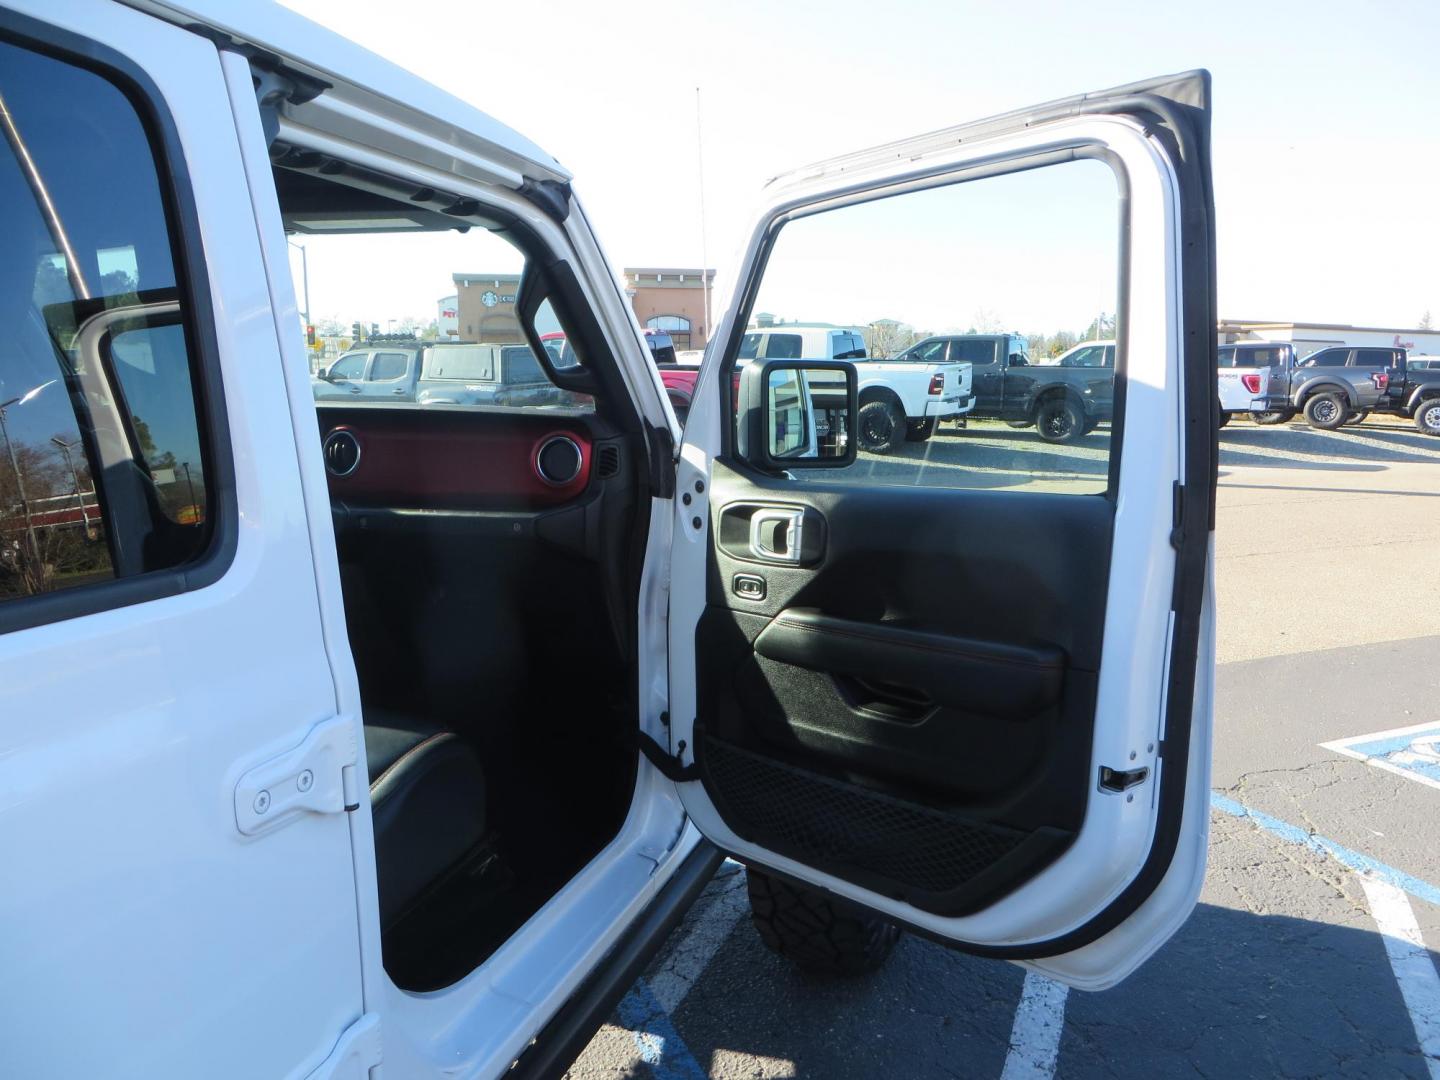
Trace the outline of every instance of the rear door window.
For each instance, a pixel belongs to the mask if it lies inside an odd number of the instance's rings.
[[[799,334],[777,333],[768,334],[764,349],[764,359],[798,359],[802,357],[802,338]]]
[[[1390,367],[1394,362],[1394,355],[1391,349],[1357,349],[1354,353],[1353,366],[1362,367]]]
[[[404,377],[408,368],[409,358],[407,354],[396,352],[380,352],[375,355],[369,377],[370,381],[393,381]]]
[[[181,566],[206,552],[213,530],[214,465],[197,392],[200,383],[188,302],[179,284],[173,252],[179,235],[168,211],[150,138],[128,97],[98,74],[0,41],[0,91],[8,137],[0,145],[0,258],[0,422],[6,447],[0,462],[0,603]]]
[[[998,343],[994,341],[961,339],[953,342],[950,357],[952,361],[966,361],[977,367],[996,363]]]

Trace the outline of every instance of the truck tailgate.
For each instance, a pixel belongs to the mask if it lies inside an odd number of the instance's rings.
[[[1271,372],[1269,368],[1221,368],[1218,373],[1218,391],[1222,410],[1229,412],[1243,412],[1265,409],[1264,400],[1268,393]]]

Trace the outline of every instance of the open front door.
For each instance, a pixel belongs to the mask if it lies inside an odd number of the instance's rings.
[[[671,602],[671,752],[693,768],[678,786],[688,812],[708,838],[743,861],[837,894],[965,950],[1024,961],[1072,985],[1098,989],[1122,979],[1184,922],[1201,887],[1207,830],[1213,652],[1210,569],[1216,459],[1214,285],[1208,74],[1191,73],[1046,105],[821,164],[774,183],[691,406],[678,478]],[[869,355],[855,360],[859,399],[846,410],[829,356],[813,355],[816,325],[860,333]],[[760,366],[777,363],[767,419],[736,432]],[[931,367],[885,360],[927,338],[945,339]],[[1114,365],[1076,361],[1086,338],[1114,346]],[[981,406],[962,388],[992,377],[998,389]]]

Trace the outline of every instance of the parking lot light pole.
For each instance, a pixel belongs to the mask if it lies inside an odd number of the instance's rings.
[[[303,317],[306,324],[310,325],[310,303],[308,287],[308,258],[305,246],[287,239],[287,244],[291,247],[300,251],[302,258],[302,286],[304,305]]]
[[[13,406],[27,404],[56,381],[52,379],[31,389],[24,394],[11,399],[0,404],[0,437],[3,437],[17,485],[17,493],[21,502],[25,525],[26,538],[30,557],[37,572],[40,570],[38,544],[34,530],[33,521],[20,467],[13,445],[8,433],[7,410]]]

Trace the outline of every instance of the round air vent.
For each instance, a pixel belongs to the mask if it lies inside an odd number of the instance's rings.
[[[567,436],[557,435],[547,438],[539,447],[536,457],[536,470],[544,481],[555,486],[562,486],[571,483],[579,476],[583,463],[582,453],[576,442]]]
[[[350,431],[343,429],[335,429],[328,433],[323,442],[323,456],[327,470],[334,477],[346,477],[353,473],[358,466],[361,456],[361,448],[357,438]]]

